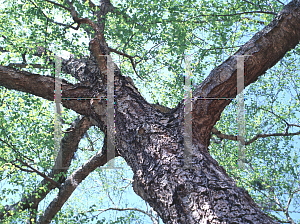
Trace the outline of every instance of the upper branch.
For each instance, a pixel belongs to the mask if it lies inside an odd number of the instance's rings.
[[[101,8],[97,11],[95,13],[97,17],[97,24],[103,34],[105,27],[105,17],[108,12],[112,12],[113,11],[115,7],[111,4],[110,0],[100,0],[99,4],[99,8]]]
[[[70,7],[70,9],[69,9],[73,19],[77,24],[78,22],[78,29],[81,23],[84,23],[90,25],[96,33],[96,34],[100,34],[103,32],[100,29],[94,22],[87,18],[80,18],[79,19],[78,14],[73,5],[69,0],[65,0]]]
[[[52,4],[60,7],[70,12],[71,12],[71,9],[64,6],[58,3],[54,2],[50,0],[45,0],[48,2]]]
[[[28,0],[33,4],[34,4],[36,8],[37,8],[42,12],[43,16],[49,20],[49,21],[58,25],[65,26],[66,28],[70,28],[69,27],[73,29],[77,30],[79,29],[79,25],[78,27],[74,27],[71,25],[64,24],[62,23],[56,22],[48,17],[43,11],[43,10],[38,7],[36,3],[35,4],[32,0]],[[63,8],[70,12],[71,10],[68,8],[62,5],[49,0],[45,0],[48,2],[55,5]]]
[[[137,76],[141,79],[143,78],[137,73],[136,68],[136,64],[138,64],[134,61],[134,57],[127,54],[119,51],[115,49],[108,47],[108,48],[110,51],[126,57],[129,58],[132,65],[134,71]]]
[[[256,81],[258,77],[264,74],[269,68],[273,66],[290,50],[294,48],[300,42],[300,6],[293,1],[286,5],[283,9],[270,24],[260,31],[235,53],[219,66],[211,71],[209,75],[196,89],[193,94],[194,98],[193,105],[193,133],[193,139],[200,139],[201,143],[207,146],[209,145],[210,131],[215,123],[219,120],[221,114],[224,109],[231,101],[227,100],[222,100],[222,98],[235,98],[237,94],[237,55],[252,55],[244,58],[244,85],[245,87]],[[214,100],[208,98],[218,98],[221,100]],[[200,100],[200,98],[206,98],[206,100]]]

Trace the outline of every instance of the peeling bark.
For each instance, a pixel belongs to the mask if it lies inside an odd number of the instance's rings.
[[[134,176],[133,188],[135,192],[151,205],[165,223],[171,224],[182,223],[276,223],[259,208],[244,189],[237,187],[233,179],[228,176],[225,171],[211,156],[208,151],[210,137],[213,126],[220,118],[221,113],[230,102],[221,100],[197,100],[193,102],[193,137],[191,161],[194,169],[184,169],[184,145],[183,136],[184,108],[183,101],[175,108],[165,113],[161,112],[145,101],[131,80],[122,76],[117,68],[115,74],[115,106],[116,148],[117,154],[122,156],[133,170]],[[272,22],[237,51],[236,55],[254,55],[245,60],[245,87],[254,82],[268,69],[277,63],[287,52],[298,44],[300,39],[300,10],[298,1],[291,1]],[[195,97],[234,98],[236,94],[236,57],[232,56],[214,70],[210,74],[197,88],[193,95]],[[49,100],[53,100],[54,78],[29,74],[5,67],[0,67],[0,85],[10,88],[35,94]],[[90,50],[99,69],[98,88],[97,96],[106,96],[106,61],[104,55],[110,54],[103,35],[97,34],[90,44]],[[106,126],[105,102],[101,101],[94,102],[88,101],[64,101],[63,105],[77,112],[91,117],[105,134]],[[58,210],[67,199],[75,188],[71,181],[74,176],[70,176],[61,189],[60,193],[40,219],[40,223],[48,223]],[[75,86],[63,81],[63,97],[95,97],[95,91],[83,86]],[[75,175],[82,173],[84,178],[96,167],[92,165],[92,169],[80,170]]]

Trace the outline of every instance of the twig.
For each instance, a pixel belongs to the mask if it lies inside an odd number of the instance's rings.
[[[45,17],[51,22],[58,25],[65,26],[66,28],[64,29],[71,28],[75,30],[78,30],[79,28],[79,26],[75,27],[71,26],[75,23],[73,23],[70,25],[57,22],[56,22],[48,17],[43,11],[43,10],[38,7],[32,0],[29,0],[34,6],[40,10],[44,17]],[[68,11],[70,10],[64,6],[61,6],[60,4],[56,3],[55,4],[55,5],[59,5],[60,7],[65,7],[67,10]],[[54,2],[47,0],[49,2],[53,4],[54,4]]]
[[[245,143],[240,143],[244,145],[249,145],[255,141],[259,138],[263,138],[277,136],[289,136],[300,135],[300,130],[299,132],[291,133],[281,133],[263,134],[258,134],[254,137],[248,141],[245,141]],[[212,133],[216,135],[218,137],[222,139],[225,139],[237,141],[237,136],[233,135],[228,135],[224,134],[219,131],[214,127],[212,129]]]
[[[136,64],[133,59],[134,57],[131,56],[125,53],[119,51],[115,49],[108,47],[108,48],[110,51],[126,57],[130,59],[133,69],[135,73],[140,79],[145,80],[137,73],[136,68]]]

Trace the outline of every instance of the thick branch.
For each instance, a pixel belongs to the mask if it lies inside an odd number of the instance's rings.
[[[54,100],[54,88],[55,78],[50,76],[45,76],[34,74],[24,71],[19,71],[19,70],[3,66],[0,66],[0,85],[5,87],[11,89],[28,93],[41,97],[48,100]],[[93,96],[93,92],[89,88],[80,86],[76,86],[71,84],[64,80],[62,80],[62,98],[89,98]],[[63,100],[62,103],[64,107],[71,109],[82,115],[90,115],[90,102],[87,100],[83,100],[79,101],[75,100]]]
[[[244,85],[245,87],[256,81],[258,77],[264,74],[269,68],[273,66],[290,50],[294,48],[299,43],[300,37],[300,7],[292,1],[285,7],[271,23],[258,33],[243,46],[232,56],[212,71],[209,75],[196,89],[193,94],[195,100],[193,102],[193,139],[200,139],[201,144],[209,146],[210,133],[213,126],[220,118],[220,116],[224,109],[231,101],[227,100],[222,100],[222,98],[235,98],[237,94],[237,55],[252,55],[245,58],[244,66],[245,80]],[[218,98],[221,100],[213,100],[208,98]],[[183,107],[183,101],[180,106]],[[207,100],[200,100],[204,98]]]

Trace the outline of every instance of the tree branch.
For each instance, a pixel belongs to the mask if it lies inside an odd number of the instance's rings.
[[[79,116],[74,122],[72,126],[74,129],[74,131],[66,134],[62,140],[62,144],[61,149],[58,155],[63,155],[61,158],[57,157],[55,164],[50,173],[49,174],[49,178],[53,178],[56,175],[62,172],[65,173],[67,172],[74,154],[78,147],[79,142],[86,132],[92,125],[90,120],[86,117]],[[3,220],[4,217],[8,217],[13,213],[19,212],[20,210],[24,210],[29,208],[33,208],[37,207],[40,202],[45,198],[50,191],[56,187],[56,185],[48,184],[48,180],[44,179],[38,185],[37,189],[30,194],[25,196],[18,202],[12,205],[5,205],[4,211],[0,212],[0,220]],[[63,175],[57,182],[60,184],[64,181]],[[46,191],[39,191],[40,187],[45,187]],[[63,169],[55,169],[54,167],[59,167],[58,164],[60,164]],[[36,197],[37,194],[40,197]]]
[[[208,125],[210,130],[220,118],[220,116],[224,109],[231,101],[227,100],[222,100],[222,98],[235,98],[237,94],[237,56],[242,55],[253,55],[244,58],[244,64],[244,86],[246,87],[257,80],[259,76],[263,75],[269,68],[273,66],[290,50],[294,48],[300,42],[300,7],[293,2],[285,6],[272,22],[263,29],[257,33],[243,46],[239,50],[220,65],[211,71],[207,78],[196,88],[192,95],[194,99],[192,103],[193,113],[193,139],[202,139],[198,142],[208,147],[210,138],[210,131],[207,131]],[[184,106],[184,102],[182,100],[180,108]],[[217,98],[221,100],[208,99],[210,98]]]
[[[12,63],[8,64],[8,67],[13,68],[30,68],[45,69],[49,69],[49,68],[43,65],[39,64],[35,64],[19,63]]]
[[[254,137],[248,141],[244,141],[246,142],[243,144],[241,141],[241,144],[246,145],[249,145],[255,141],[259,138],[264,138],[278,136],[289,136],[300,135],[300,130],[299,132],[291,133],[281,133],[263,134],[258,134]],[[214,134],[221,139],[224,139],[237,141],[237,136],[233,135],[229,135],[223,134],[214,127],[212,129],[212,133]]]
[[[89,7],[93,9],[94,11],[96,9],[96,5],[90,0],[89,1]]]
[[[96,211],[100,211],[97,215],[97,216],[104,212],[111,210],[120,211],[137,211],[142,213],[150,217],[153,222],[155,222],[156,218],[156,216],[155,218],[152,214],[145,211],[141,209],[137,208],[129,208],[131,207],[125,208],[114,208],[110,207],[112,208],[103,209],[99,209]]]
[[[90,25],[96,33],[96,34],[100,34],[102,33],[99,27],[92,21],[88,18],[80,18],[79,19],[78,14],[73,5],[69,0],[65,0],[70,7],[70,12],[73,19],[78,25],[78,29],[81,23],[84,23]]]
[[[143,80],[143,78],[137,73],[136,68],[136,63],[134,61],[133,57],[125,53],[123,53],[115,49],[108,47],[108,48],[110,51],[126,57],[129,58],[132,65],[133,69],[135,73],[139,78]]]
[[[54,2],[50,0],[44,0],[52,4],[60,7],[70,12],[71,12],[71,9],[64,6],[58,3]]]
[[[56,22],[48,17],[43,11],[43,10],[38,7],[32,0],[28,0],[33,4],[34,4],[34,6],[40,10],[44,17],[48,19],[51,22],[58,25],[65,26],[66,28],[70,28],[69,27],[75,30],[78,30],[79,29],[79,25],[76,27],[71,26],[74,24],[74,23],[70,25],[65,24],[57,22]],[[55,5],[63,8],[70,12],[72,11],[68,8],[62,5],[49,0],[45,0],[48,2]]]
[[[18,159],[16,160],[20,162],[25,166],[26,166],[32,170],[32,171],[36,173],[42,177],[46,180],[50,182],[52,184],[57,187],[60,187],[60,183],[59,183],[55,181],[51,178],[46,175],[38,170],[34,168],[27,163],[20,159]]]
[[[0,85],[6,87],[6,88],[29,93],[43,98],[49,100],[54,101],[54,93],[53,95],[55,78],[50,76],[45,76],[34,74],[24,71],[19,71],[19,70],[3,66],[0,66]],[[86,87],[82,86],[76,86],[62,79],[62,98],[90,98],[94,95],[93,91]],[[61,104],[65,107],[73,110],[80,114],[89,116],[91,112],[89,108],[91,109],[90,102],[86,100],[82,101],[67,100],[63,100]]]
[[[108,161],[107,162],[106,142],[106,138],[105,138],[102,150],[101,152],[97,152],[97,154],[92,157],[84,164],[78,169],[72,173],[64,183],[60,189],[58,195],[52,201],[46,209],[42,215],[37,223],[41,224],[45,224],[50,223],[53,218],[56,214],[61,208],[71,195],[80,183],[93,171],[98,167],[101,166],[105,165]]]

